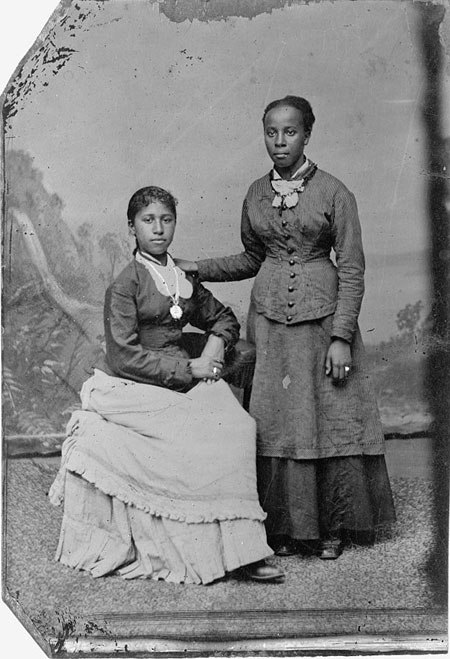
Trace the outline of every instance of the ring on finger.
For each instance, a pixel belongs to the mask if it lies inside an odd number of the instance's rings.
[[[347,376],[351,369],[351,367],[347,365],[345,366],[344,367],[344,371]]]
[[[213,367],[213,373],[214,377],[216,377],[217,379],[219,372],[219,368],[217,367]]]

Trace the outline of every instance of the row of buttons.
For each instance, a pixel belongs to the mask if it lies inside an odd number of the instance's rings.
[[[292,254],[295,252],[295,248],[294,248],[290,246],[290,247],[287,248],[287,252],[288,254]],[[288,234],[284,233],[283,236],[284,239],[288,241],[291,236]],[[286,227],[288,223],[286,222],[288,221],[284,220],[282,222],[282,226],[285,227]],[[290,265],[294,265],[295,262],[291,260],[290,263]]]
[[[291,247],[287,247],[287,253],[290,255],[295,252],[295,248]],[[289,300],[288,305],[289,309],[295,306],[295,302]],[[289,259],[289,266],[294,266],[296,262],[294,259]],[[288,286],[288,290],[291,294],[295,290],[293,286]],[[285,227],[289,224],[286,220],[282,220],[282,226]],[[285,233],[283,236],[286,241],[290,238],[290,235]],[[286,318],[287,322],[292,321],[293,316],[289,315]],[[295,272],[291,272],[290,275],[291,278],[295,278],[296,274]]]
[[[291,301],[288,302],[288,307],[292,308],[295,304],[295,302]],[[293,286],[291,285],[292,286],[288,286],[288,291],[291,293],[295,290]],[[289,315],[286,318],[287,322],[288,322],[292,321],[292,317],[293,316]],[[293,272],[291,272],[290,275],[291,278],[295,278],[296,274]],[[290,263],[290,265],[294,265],[295,261],[292,260],[288,263]]]

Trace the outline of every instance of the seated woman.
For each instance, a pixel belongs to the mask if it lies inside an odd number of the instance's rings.
[[[95,578],[116,572],[126,578],[150,578],[182,583],[207,584],[244,565],[247,577],[260,581],[282,580],[283,572],[265,561],[273,552],[267,544],[264,523],[265,515],[258,502],[256,483],[255,422],[241,407],[226,383],[220,379],[225,353],[239,338],[239,325],[231,309],[225,307],[194,279],[177,268],[167,251],[173,239],[176,222],[176,201],[170,193],[156,186],[139,189],[128,202],[128,222],[137,244],[134,258],[107,290],[104,310],[106,361],[81,388],[82,410],[72,414],[63,448],[61,468],[49,494],[53,504],[64,502],[64,514],[56,558],[66,565],[91,572]],[[182,328],[188,323],[206,332],[204,349],[198,358],[191,359],[184,349]]]

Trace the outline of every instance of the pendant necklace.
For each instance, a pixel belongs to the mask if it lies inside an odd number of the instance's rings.
[[[180,291],[179,286],[179,280],[175,265],[170,264],[169,259],[167,264],[172,265],[172,269],[175,275],[175,296],[171,295],[170,290],[168,285],[161,274],[156,268],[150,261],[146,259],[145,265],[149,265],[159,278],[166,290],[173,303],[169,310],[171,316],[176,320],[180,320],[183,314],[183,310],[179,304]],[[170,258],[168,255],[168,259]]]

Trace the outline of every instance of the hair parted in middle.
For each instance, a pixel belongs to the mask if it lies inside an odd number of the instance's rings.
[[[166,206],[173,214],[176,220],[177,215],[176,210],[177,200],[171,193],[164,189],[157,186],[148,186],[140,189],[135,192],[130,199],[127,211],[128,225],[133,226],[135,217],[138,212],[153,202],[158,201]]]
[[[307,99],[292,95],[288,95],[283,98],[272,101],[265,109],[263,115],[262,120],[264,124],[267,113],[276,107],[285,106],[289,106],[297,109],[302,113],[304,129],[307,136],[311,133],[315,118],[311,105]]]

